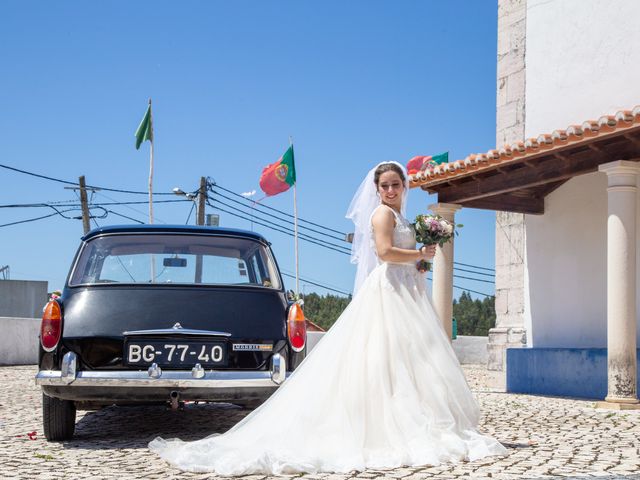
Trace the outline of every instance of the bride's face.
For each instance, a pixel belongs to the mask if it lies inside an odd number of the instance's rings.
[[[395,171],[387,171],[380,175],[377,187],[382,203],[393,207],[397,210],[399,210],[401,206],[404,187],[401,177]]]

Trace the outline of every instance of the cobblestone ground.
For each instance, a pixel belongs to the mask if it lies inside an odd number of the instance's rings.
[[[301,476],[310,480],[324,479],[329,480],[390,478],[414,480],[434,478],[441,479],[484,478],[510,479],[531,478],[573,478],[640,479],[640,411],[619,412],[595,409],[593,402],[567,399],[505,394],[490,391],[486,387],[484,367],[478,366],[465,366],[465,371],[483,412],[481,430],[494,436],[509,448],[509,456],[452,465],[388,470]],[[147,443],[156,436],[198,439],[214,432],[224,432],[248,413],[234,406],[206,405],[187,405],[184,411],[173,412],[163,407],[111,407],[98,411],[78,412],[76,436],[72,442],[49,443],[43,438],[41,420],[41,392],[34,384],[35,366],[0,368],[0,477],[25,479],[42,478],[98,478],[205,479],[211,475],[184,473],[171,468],[147,450]],[[264,476],[248,476],[242,478],[254,480],[268,478]]]

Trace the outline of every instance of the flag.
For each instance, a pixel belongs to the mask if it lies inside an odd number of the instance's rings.
[[[295,169],[293,145],[291,145],[283,155],[275,162],[265,167],[262,172],[259,183],[260,187],[267,196],[272,196],[285,191],[295,184],[296,180],[296,173]]]
[[[440,154],[431,156],[415,156],[407,163],[406,168],[409,175],[414,174],[424,170],[428,168],[431,169],[437,165],[449,162],[448,161],[448,151]]]
[[[150,102],[148,108],[140,124],[137,129],[135,134],[136,140],[136,149],[138,149],[143,142],[148,140],[152,142],[153,140],[153,130],[151,110],[151,105]]]

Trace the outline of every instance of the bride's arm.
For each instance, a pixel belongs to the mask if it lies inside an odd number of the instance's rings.
[[[378,208],[375,212],[372,218],[372,222],[376,251],[379,259],[383,261],[401,263],[420,260],[421,259],[429,259],[433,257],[435,253],[435,248],[426,247],[422,247],[418,250],[410,249],[404,249],[393,246],[393,234],[395,223],[394,215],[389,208]]]

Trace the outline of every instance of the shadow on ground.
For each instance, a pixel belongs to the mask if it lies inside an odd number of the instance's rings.
[[[63,443],[65,448],[97,449],[146,448],[149,442],[158,436],[165,438],[178,438],[190,441],[200,439],[215,433],[223,433],[245,417],[250,411],[231,404],[187,404],[183,409],[174,411],[164,406],[153,406],[107,407],[100,410],[87,412],[77,421],[74,439]]]

